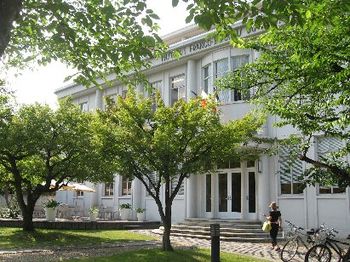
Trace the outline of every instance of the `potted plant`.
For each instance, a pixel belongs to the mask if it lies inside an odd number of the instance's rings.
[[[46,220],[50,222],[56,221],[55,220],[56,218],[57,208],[60,204],[61,203],[53,199],[50,199],[43,205],[45,209]]]
[[[99,209],[96,207],[91,207],[89,210],[90,221],[96,221],[99,213]]]
[[[125,203],[120,205],[120,214],[121,220],[128,220],[130,213],[132,206],[131,208],[131,204],[127,203]]]
[[[137,220],[140,221],[144,221],[145,219],[145,209],[141,208],[137,208],[136,210]]]

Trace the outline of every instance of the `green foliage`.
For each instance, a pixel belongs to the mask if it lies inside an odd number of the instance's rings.
[[[131,209],[132,207],[130,203],[124,203],[120,205],[120,209]]]
[[[99,211],[98,207],[91,207],[89,210],[89,214],[98,214],[99,212]]]
[[[8,207],[0,207],[0,217],[3,218],[9,218],[16,219],[19,217],[20,213],[20,209],[18,203],[15,198],[11,198],[10,202]]]
[[[67,100],[60,102],[60,107],[55,111],[44,105],[35,104],[23,106],[18,108],[11,106],[6,101],[0,105],[0,112],[10,112],[1,119],[0,130],[0,170],[3,175],[0,178],[0,182],[13,188],[24,218],[30,218],[29,213],[33,212],[34,205],[41,194],[58,190],[62,186],[64,181],[82,181],[87,180],[95,182],[111,179],[113,175],[112,168],[102,157],[99,153],[99,145],[96,141],[92,126],[95,120],[92,114],[81,112],[78,107]]]
[[[61,203],[53,199],[51,199],[49,200],[43,204],[43,207],[46,208],[54,208],[58,207]]]
[[[99,257],[83,259],[76,260],[78,259],[69,260],[70,262],[77,261],[83,261],[106,262],[118,261],[131,262],[151,262],[155,261],[155,257],[157,258],[156,262],[165,262],[169,261],[176,262],[184,262],[182,261],[190,262],[194,261],[199,262],[206,262],[211,260],[210,250],[202,249],[195,249],[185,249],[177,250],[173,252],[165,252],[158,249],[149,249],[137,250],[119,253],[115,255],[107,257]],[[264,262],[268,261],[244,255],[232,254],[233,253],[220,252],[220,261],[225,262],[233,262],[231,261],[240,262]]]
[[[146,209],[142,208],[137,208],[135,209],[136,213],[144,213]]]
[[[162,42],[156,33],[158,26],[155,22],[158,17],[153,11],[147,8],[145,0],[131,0],[127,1],[121,0],[110,1],[80,0],[73,1],[63,0],[52,1],[32,0],[24,0],[22,8],[13,6],[19,13],[13,17],[18,17],[11,26],[5,29],[10,31],[10,40],[2,58],[5,65],[20,68],[30,63],[36,63],[45,65],[52,61],[61,60],[78,71],[74,76],[76,81],[86,86],[101,84],[97,79],[107,81],[106,75],[113,73],[119,77],[123,77],[128,72],[133,71],[137,74],[141,68],[148,65],[148,58],[156,57],[163,48]],[[3,10],[5,14],[9,10]]]
[[[250,114],[241,119],[224,124],[220,123],[220,113],[217,108],[217,104],[213,98],[203,101],[199,97],[188,102],[181,99],[170,107],[166,106],[160,97],[159,93],[154,96],[146,98],[137,97],[134,90],[130,88],[126,99],[119,98],[116,104],[110,103],[106,111],[100,113],[101,124],[96,127],[103,149],[103,156],[115,163],[116,172],[125,177],[136,178],[140,180],[149,194],[156,202],[165,230],[163,237],[163,250],[172,250],[170,243],[171,213],[172,203],[180,188],[185,178],[191,175],[204,174],[215,169],[217,162],[223,158],[237,154],[237,150],[254,135],[263,122],[262,118]],[[165,207],[164,208],[160,196],[161,186],[164,186]]]
[[[217,85],[223,88],[239,88],[248,89],[254,87],[256,91],[255,102],[263,106],[264,110],[270,114],[279,116],[281,120],[277,126],[291,125],[301,131],[298,157],[314,166],[313,171],[306,174],[309,182],[320,180],[326,171],[332,173],[336,182],[340,185],[350,185],[349,164],[342,164],[342,160],[350,151],[350,138],[348,130],[350,123],[350,88],[349,84],[350,74],[349,62],[350,58],[349,46],[350,42],[349,28],[350,24],[350,2],[341,0],[303,1],[276,1],[253,1],[246,5],[240,2],[233,8],[243,8],[248,15],[253,19],[252,25],[256,28],[264,28],[265,32],[254,38],[245,39],[242,47],[258,50],[261,54],[255,62],[247,65],[228,76],[218,81]],[[334,154],[326,158],[315,160],[306,155],[310,146],[310,139],[314,134],[336,137],[341,139],[345,142],[344,147]],[[223,30],[229,35],[231,30],[225,25],[228,20],[222,19],[215,22],[220,24],[218,31]],[[226,14],[229,19],[236,19],[234,14],[228,9]],[[259,14],[251,13],[255,7],[259,10]],[[248,18],[242,20],[246,25],[251,22]],[[260,19],[261,14],[265,17]],[[283,22],[278,25],[277,21]]]
[[[2,250],[7,250],[23,248],[34,248],[38,249],[64,247],[87,247],[91,246],[91,248],[102,247],[107,243],[109,244],[118,243],[129,241],[136,241],[155,240],[155,238],[151,236],[143,235],[124,230],[62,230],[38,229],[34,232],[25,232],[18,228],[10,228],[0,227],[1,234],[0,243]]]

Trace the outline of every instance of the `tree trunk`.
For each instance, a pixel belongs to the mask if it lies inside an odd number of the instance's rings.
[[[162,243],[163,251],[173,251],[173,249],[171,245],[170,237],[171,229],[171,215],[172,202],[170,197],[171,195],[171,190],[169,176],[168,176],[166,180],[165,187],[165,215],[163,221],[164,230],[163,235]]]
[[[33,221],[33,217],[34,205],[32,208],[28,208],[28,205],[23,211],[22,209],[23,223],[23,231],[27,231],[31,232],[35,230],[34,227]]]
[[[173,251],[173,249],[171,245],[170,237],[171,229],[171,217],[168,217],[166,214],[165,220],[163,222],[164,229],[162,241],[162,247],[163,251]]]

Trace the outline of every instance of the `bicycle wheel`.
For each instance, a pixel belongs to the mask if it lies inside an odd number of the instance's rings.
[[[285,262],[291,261],[293,259],[297,252],[299,247],[298,239],[290,239],[292,240],[288,240],[283,247],[281,252],[280,255],[281,260]]]
[[[307,262],[310,261],[310,262],[314,261],[315,262],[330,262],[332,257],[331,251],[327,246],[323,244],[319,244],[312,247],[308,250],[305,256],[305,260],[303,261]]]

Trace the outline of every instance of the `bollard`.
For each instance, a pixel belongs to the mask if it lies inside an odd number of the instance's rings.
[[[211,262],[220,262],[220,224],[210,224],[211,240]]]

